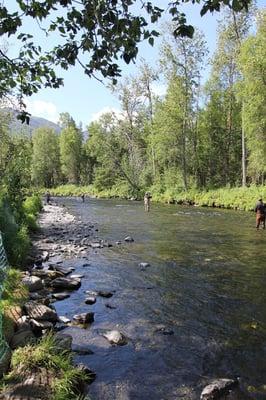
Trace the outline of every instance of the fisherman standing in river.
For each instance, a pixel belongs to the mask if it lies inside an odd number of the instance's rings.
[[[144,196],[144,210],[148,212],[150,211],[150,202],[152,197],[149,192],[146,192]]]
[[[260,224],[262,224],[262,228],[265,229],[265,219],[266,207],[262,200],[263,199],[259,199],[258,203],[257,203],[255,208],[256,216],[256,229],[258,230],[260,226]]]
[[[49,204],[50,204],[51,198],[50,192],[48,190],[45,195],[46,199],[46,203]]]

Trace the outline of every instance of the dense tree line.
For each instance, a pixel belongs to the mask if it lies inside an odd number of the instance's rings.
[[[128,193],[136,193],[148,187],[155,191],[162,192],[169,188],[179,191],[191,188],[206,189],[264,183],[266,170],[266,10],[256,13],[257,28],[256,33],[250,33],[252,14],[228,12],[220,25],[216,53],[212,56],[210,76],[206,84],[202,86],[202,71],[206,66],[208,52],[203,35],[196,30],[192,38],[172,35],[173,26],[165,27],[163,44],[160,53],[160,73],[143,61],[136,76],[127,78],[116,85],[115,90],[121,105],[121,114],[108,113],[88,126],[89,135],[86,142],[82,136],[82,131],[67,112],[60,117],[61,133],[57,134],[50,128],[42,127],[35,131],[31,139],[8,134],[8,120],[1,124],[0,133],[3,145],[0,157],[1,185],[52,187],[63,183],[92,184],[100,191],[124,184],[128,187]],[[165,97],[157,97],[153,86],[160,77],[167,86]]]

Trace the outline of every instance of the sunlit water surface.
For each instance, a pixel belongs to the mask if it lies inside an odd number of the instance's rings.
[[[55,303],[60,315],[72,316],[78,312],[95,311],[95,321],[87,330],[72,326],[64,331],[73,335],[74,343],[90,348],[95,354],[75,357],[97,372],[97,378],[90,388],[90,397],[94,400],[171,400],[178,399],[191,400],[198,399],[202,387],[213,378],[239,376],[245,385],[260,386],[266,383],[266,287],[266,232],[254,230],[254,214],[241,212],[191,207],[152,205],[151,213],[145,213],[141,203],[112,200],[86,199],[85,204],[79,199],[59,199],[59,204],[64,203],[72,213],[84,222],[97,222],[99,238],[105,239],[113,243],[113,247],[88,251],[88,260],[80,258],[68,261],[68,265],[75,265],[77,273],[81,272],[85,275],[80,289],[72,294],[70,299]],[[119,347],[111,346],[100,334],[109,329],[118,329],[129,338],[129,344]],[[84,303],[85,290],[103,289],[116,291],[111,299],[97,298],[96,304],[90,307]],[[141,262],[148,262],[151,266],[143,270],[137,265]],[[134,243],[125,243],[123,239],[130,234],[134,239]],[[173,335],[163,335],[161,327],[173,331]],[[106,302],[117,309],[106,308]],[[90,267],[81,267],[86,262],[90,262]],[[115,245],[120,239],[123,244]]]

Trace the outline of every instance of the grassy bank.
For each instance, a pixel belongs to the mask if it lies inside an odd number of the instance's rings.
[[[4,246],[6,251],[9,262],[11,265],[19,268],[23,267],[30,248],[30,238],[29,236],[30,232],[37,229],[37,223],[36,223],[38,215],[42,207],[41,199],[39,195],[34,195],[27,197],[22,201],[16,204],[12,203],[6,194],[0,193],[0,230],[2,234]]]
[[[253,186],[246,188],[223,188],[214,190],[204,191],[191,190],[181,192],[173,188],[164,189],[158,186],[154,186],[148,189],[151,193],[154,202],[168,203],[189,204],[211,207],[219,207],[231,209],[246,210],[253,210],[256,203],[259,198],[263,198],[266,199],[266,186]],[[52,196],[80,196],[83,194],[90,196],[94,196],[102,198],[121,198],[128,199],[132,197],[126,185],[117,186],[104,191],[99,191],[93,186],[86,186],[64,185],[50,190]],[[141,191],[137,197],[142,200],[143,194]],[[40,192],[45,193],[45,189]]]
[[[59,348],[55,338],[52,334],[47,334],[34,345],[30,344],[22,348],[18,348],[13,352],[11,362],[11,371],[3,379],[1,383],[1,389],[3,392],[6,388],[24,381],[26,377],[34,375],[37,376],[42,376],[44,371],[49,372],[51,387],[45,387],[45,398],[53,400],[63,400],[86,399],[79,394],[79,385],[83,382],[88,382],[89,378],[85,372],[73,365],[72,358],[72,353],[68,351]]]

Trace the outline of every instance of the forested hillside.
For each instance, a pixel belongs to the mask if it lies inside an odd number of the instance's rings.
[[[69,113],[62,114],[60,120],[61,134],[50,126],[42,126],[32,132],[32,138],[10,133],[10,122],[3,111],[1,118],[1,152],[0,157],[1,185],[27,188],[33,186],[50,188],[63,184],[91,185],[98,191],[120,188],[130,196],[139,194],[148,188],[154,193],[163,193],[167,190],[176,193],[194,189],[203,190],[264,184],[266,169],[266,12],[263,10],[256,14],[256,30],[253,14],[226,12],[220,24],[216,51],[210,61],[203,33],[196,30],[193,38],[170,35],[172,26],[164,26],[163,43],[160,51],[159,70],[143,61],[136,75],[121,80],[113,89],[121,104],[121,114],[108,113],[88,126],[89,138],[84,139],[81,131]],[[159,97],[154,93],[154,84],[160,80],[166,86],[166,95]],[[212,67],[207,82],[203,84],[202,74],[209,62]]]

